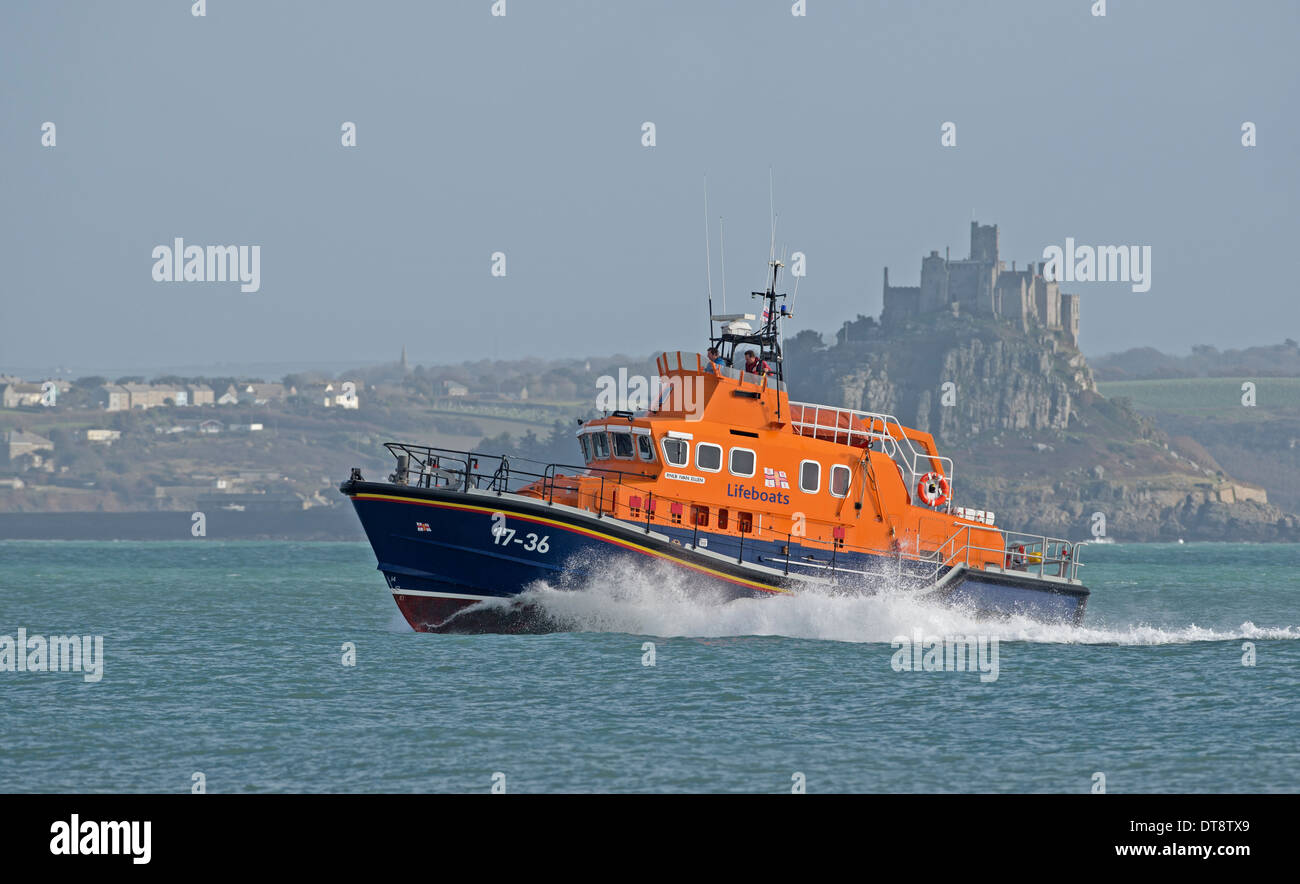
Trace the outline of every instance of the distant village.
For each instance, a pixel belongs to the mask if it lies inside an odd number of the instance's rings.
[[[549,436],[556,423],[588,408],[583,395],[608,368],[586,360],[489,362],[427,368],[408,364],[404,348],[399,361],[358,369],[336,380],[309,372],[287,375],[279,381],[216,377],[26,378],[0,373],[0,511],[50,512],[235,509],[287,511],[339,505],[333,486],[350,465],[384,463],[382,443],[403,432],[427,441],[448,440],[456,447],[469,447],[494,434]]]
[[[79,404],[107,413],[162,408],[200,408],[205,406],[270,405],[283,403],[294,396],[327,408],[358,409],[360,402],[353,383],[325,383],[300,389],[281,383],[229,384],[219,396],[208,384],[126,383],[104,383],[87,390],[79,390],[66,380],[25,381],[12,376],[0,376],[0,408],[9,409],[52,407],[76,392],[84,393]],[[0,453],[8,464],[18,464],[23,456],[31,459],[31,467],[39,469],[45,466],[43,453],[55,451],[52,439],[24,430],[10,430],[5,433]],[[193,418],[154,426],[155,434],[254,432],[264,430],[260,422],[223,421],[213,418]],[[108,446],[121,439],[122,430],[98,427],[79,430],[86,442]],[[0,487],[14,487],[14,480],[0,477]]]
[[[219,396],[209,384],[199,383],[181,384],[129,382],[97,384],[89,391],[85,401],[103,411],[112,412],[168,406],[184,407],[229,406],[244,404],[263,405],[282,402],[295,395],[325,407],[358,408],[360,403],[352,382],[327,382],[300,389],[281,383],[253,383],[229,384]],[[20,378],[0,375],[0,407],[10,409],[23,407],[57,405],[59,398],[75,392],[73,383],[65,380],[26,382]]]

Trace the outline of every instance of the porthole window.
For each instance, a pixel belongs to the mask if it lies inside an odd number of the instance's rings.
[[[743,477],[752,477],[756,471],[756,455],[752,450],[741,448],[731,448],[729,468],[732,475]]]
[[[836,497],[842,498],[848,495],[849,487],[849,483],[851,471],[847,466],[841,465],[835,465],[831,467],[830,489],[830,493]]]
[[[820,481],[821,467],[819,462],[806,460],[801,462],[799,476],[800,488],[804,493],[815,494],[820,490]]]
[[[711,472],[720,472],[722,463],[722,448],[714,444],[701,442],[696,447],[696,467],[702,471]]]
[[[675,467],[686,467],[689,462],[689,444],[686,440],[671,438],[663,438],[661,446],[666,463]]]

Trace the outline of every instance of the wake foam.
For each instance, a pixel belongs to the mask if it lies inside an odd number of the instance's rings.
[[[1300,639],[1300,627],[1261,628],[1248,621],[1233,629],[1219,630],[1190,625],[1178,627],[1045,624],[1025,618],[982,619],[970,611],[922,600],[905,587],[875,584],[868,595],[860,591],[803,590],[796,594],[750,599],[730,599],[697,576],[665,563],[650,563],[619,559],[586,569],[586,576],[568,576],[557,583],[535,582],[516,602],[538,611],[539,621],[565,631],[616,632],[667,637],[772,636],[850,642],[888,642],[919,629],[925,635],[988,635],[1003,641],[1086,644],[1147,645],[1251,639]]]

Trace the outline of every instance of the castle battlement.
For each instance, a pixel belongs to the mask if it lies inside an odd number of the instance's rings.
[[[890,286],[888,267],[884,271],[882,326],[887,328],[903,321],[946,310],[956,314],[999,317],[1018,324],[1024,331],[1036,327],[1059,333],[1073,347],[1078,347],[1079,305],[1077,296],[1061,292],[1058,283],[1044,278],[1044,262],[1032,263],[1018,270],[1013,262],[1009,270],[999,256],[997,225],[982,225],[972,221],[969,258],[955,261],[935,250],[922,259],[920,286]]]

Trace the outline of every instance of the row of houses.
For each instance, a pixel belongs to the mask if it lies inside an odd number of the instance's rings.
[[[262,406],[283,403],[291,397],[300,397],[324,407],[356,409],[360,406],[355,382],[327,382],[303,387],[301,391],[294,386],[281,383],[244,383],[228,385],[225,391],[219,394],[208,384],[127,383],[123,384],[104,384],[93,392],[92,401],[105,411],[112,412],[171,406],[178,407],[248,405]],[[58,394],[68,392],[72,387],[67,381],[50,381],[31,383],[7,376],[0,376],[0,408],[16,408],[56,404]]]
[[[291,397],[299,397],[322,406],[355,409],[359,408],[359,399],[355,391],[356,385],[352,382],[327,382],[318,384],[305,385],[300,389],[294,386],[277,383],[249,383],[229,386],[224,394],[215,401],[219,405],[247,404],[264,405],[284,402]]]
[[[42,384],[19,382],[11,382],[0,387],[0,406],[7,408],[14,408],[40,405],[46,397]]]
[[[56,404],[58,395],[68,392],[72,385],[66,380],[50,380],[38,382],[26,382],[19,378],[7,375],[0,375],[0,407],[13,408]]]
[[[183,385],[129,383],[127,384],[104,384],[96,393],[95,402],[106,411],[119,411],[167,406],[198,406],[215,404],[214,391],[207,384]]]
[[[289,398],[298,396],[326,407],[359,408],[359,401],[352,383],[327,383],[305,386],[300,390],[295,386],[278,383],[243,383],[229,385],[219,397],[206,385],[197,385],[187,388],[191,392],[187,402],[181,389],[172,394],[169,402],[167,389],[161,389],[162,401],[159,401],[160,386],[153,386],[148,396],[137,399],[134,392],[129,389],[130,396],[124,408],[147,408],[166,404],[199,406],[215,404],[219,406],[246,405],[264,406],[285,403]],[[111,400],[105,410],[119,410]],[[149,387],[152,385],[125,385],[129,387]],[[116,403],[124,401],[119,397]]]

